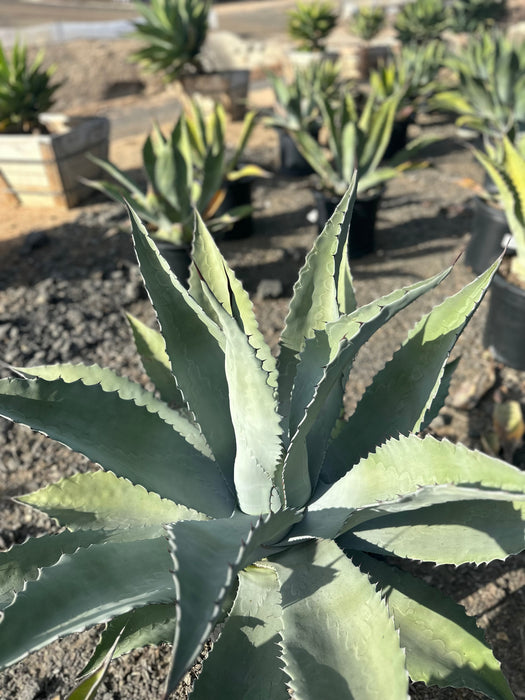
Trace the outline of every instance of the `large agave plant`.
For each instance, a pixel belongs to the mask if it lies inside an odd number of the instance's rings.
[[[66,478],[18,500],[55,517],[65,530],[12,548],[0,557],[0,600],[5,614],[0,630],[0,666],[6,667],[61,636],[107,621],[108,625],[85,672],[94,672],[79,688],[92,693],[110,659],[140,645],[171,641],[173,657],[165,692],[169,694],[192,665],[219,620],[225,622],[192,692],[192,698],[341,699],[407,699],[409,678],[439,685],[468,686],[498,700],[513,698],[498,664],[475,623],[460,607],[396,564],[412,559],[452,564],[502,559],[522,549],[525,475],[510,465],[461,446],[418,435],[442,404],[452,372],[447,359],[456,339],[482,298],[497,265],[424,316],[367,390],[348,421],[341,420],[344,386],[356,355],[374,332],[419,296],[436,286],[450,271],[396,291],[365,306],[357,307],[346,252],[355,187],[350,189],[308,255],[295,286],[277,360],[263,341],[246,294],[198,219],[189,292],[175,279],[135,214],[131,215],[137,257],[164,336],[132,320],[135,339],[158,391],[154,394],[104,368],[66,365],[21,369],[22,377],[0,381],[0,412],[69,445],[101,465],[103,470]]]

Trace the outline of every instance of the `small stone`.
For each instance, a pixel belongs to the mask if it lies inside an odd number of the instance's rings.
[[[255,296],[257,300],[261,300],[271,298],[275,299],[280,298],[283,294],[283,285],[280,279],[262,279],[258,284]]]

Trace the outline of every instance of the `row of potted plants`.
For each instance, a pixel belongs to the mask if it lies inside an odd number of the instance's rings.
[[[489,150],[475,154],[485,167],[500,168],[509,164],[501,159],[503,137],[516,144],[524,120],[523,81],[525,50],[498,31],[482,31],[474,36],[460,52],[447,51],[442,42],[406,46],[379,70],[372,72],[365,94],[343,79],[337,65],[325,59],[296,70],[291,82],[276,75],[269,76],[276,98],[276,111],[266,122],[280,130],[282,164],[286,173],[295,168],[286,161],[290,142],[301,158],[297,172],[315,171],[319,179],[316,194],[320,231],[347,186],[355,168],[360,174],[355,214],[360,220],[361,241],[354,235],[350,250],[351,258],[373,252],[375,217],[385,183],[406,169],[421,165],[414,159],[427,138],[406,143],[406,128],[419,109],[438,109],[458,113],[458,125],[489,140]],[[257,117],[252,111],[245,116],[243,132],[234,154],[228,156],[225,139],[226,114],[219,104],[207,118],[196,102],[190,102],[167,137],[156,126],[143,147],[143,162],[148,184],[145,192],[107,160],[107,142],[99,153],[94,142],[87,143],[93,153],[88,166],[108,172],[116,182],[102,182],[89,172],[79,184],[77,164],[68,154],[65,161],[76,187],[94,186],[112,197],[131,200],[160,242],[182,245],[185,259],[192,232],[193,208],[199,211],[214,233],[240,231],[238,224],[251,215],[249,201],[239,205],[237,192],[249,189],[249,177],[266,175],[259,166],[238,167]],[[2,51],[1,64],[5,86],[0,95],[0,113],[5,130],[30,131],[43,123],[39,113],[50,106],[55,88],[51,82],[52,70],[41,71],[41,56],[29,67],[25,48],[16,44],[11,65]],[[196,68],[205,28],[208,6],[201,7],[201,25],[196,43],[186,47],[186,54],[167,57],[155,50],[155,42],[134,57],[158,71],[171,65],[169,76],[179,75],[190,62]],[[487,260],[479,256],[482,247],[475,230],[466,260],[479,272],[501,252],[500,238],[492,239]],[[490,213],[502,211],[505,230],[509,216],[500,188],[495,182],[490,193]],[[139,25],[144,33],[158,18],[163,3],[159,0],[149,8],[150,22]],[[20,86],[26,84],[39,99],[23,100]],[[515,366],[518,360],[495,349],[496,354]],[[396,129],[401,131],[400,147],[393,147]],[[439,69],[448,69],[448,84],[444,85]],[[501,334],[488,332],[488,344]],[[177,0],[176,6],[180,15],[183,5]]]

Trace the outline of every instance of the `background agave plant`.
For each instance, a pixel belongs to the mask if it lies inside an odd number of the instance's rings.
[[[52,107],[56,90],[60,87],[59,83],[51,84],[52,77],[56,67],[43,68],[42,64],[44,56],[43,50],[39,52],[33,62],[29,63],[27,53],[27,46],[17,41],[13,46],[10,59],[0,43],[0,132],[19,133],[30,133],[39,128],[43,128],[39,121],[40,115]]]
[[[297,2],[295,7],[288,12],[288,32],[291,38],[298,42],[298,48],[302,51],[324,51],[324,45],[329,35],[336,26],[338,17],[336,10],[332,4],[323,0],[315,0],[311,2]]]
[[[384,7],[370,7],[364,6],[359,8],[354,12],[349,25],[350,31],[366,41],[375,37],[385,25],[386,17],[386,13]]]
[[[398,290],[361,308],[357,306],[346,253],[355,182],[308,255],[295,286],[277,360],[263,341],[246,294],[199,218],[197,222],[189,293],[171,273],[138,218],[132,213],[133,236],[140,266],[164,335],[131,319],[135,341],[157,390],[154,394],[104,368],[66,365],[20,369],[21,378],[0,380],[0,413],[50,435],[99,463],[103,470],[65,478],[19,500],[56,518],[65,530],[14,547],[0,556],[0,604],[4,611],[0,639],[0,668],[13,663],[57,638],[100,622],[108,622],[76,697],[93,693],[110,659],[140,645],[172,641],[174,652],[166,688],[169,694],[194,662],[218,620],[225,623],[192,693],[192,698],[288,698],[290,688],[297,698],[407,698],[409,677],[437,685],[469,686],[497,700],[513,696],[475,622],[458,606],[396,565],[411,559],[457,564],[503,558],[522,549],[525,475],[511,465],[448,442],[418,436],[443,403],[454,365],[447,362],[454,343],[483,296],[497,265],[425,315],[372,383],[348,420],[341,420],[344,387],[356,354],[385,322],[446,277],[449,271]]]
[[[492,29],[473,35],[462,50],[445,56],[445,63],[453,72],[457,85],[451,88],[439,91],[431,100],[431,105],[437,109],[450,111],[458,115],[457,124],[480,132],[485,135],[499,138],[506,133],[514,140],[525,124],[525,42],[512,40],[500,31]]]
[[[211,3],[207,0],[151,0],[151,4],[137,2],[136,6],[141,15],[142,20],[135,23],[135,36],[143,40],[145,45],[131,56],[132,60],[138,62],[149,72],[165,74],[166,80],[172,81],[178,78],[185,68],[201,69],[201,53],[208,31],[208,19]]]
[[[251,212],[251,206],[237,206],[222,214],[217,213],[225,198],[227,182],[246,177],[267,176],[266,172],[254,164],[239,164],[256,122],[256,113],[252,110],[245,115],[240,136],[233,153],[229,154],[226,142],[226,115],[223,106],[216,102],[212,112],[205,114],[197,102],[188,100],[185,110],[179,116],[169,135],[165,136],[158,125],[154,125],[144,144],[142,151],[144,169],[147,179],[146,193],[112,162],[91,158],[116,181],[86,181],[89,185],[120,202],[125,198],[149,225],[156,239],[169,241],[177,245],[190,244],[193,234],[194,210],[199,211],[213,232],[221,231]]]
[[[398,38],[402,44],[409,43],[415,43],[422,44],[430,40],[439,39],[442,32],[448,27],[448,20],[446,8],[443,0],[414,0],[403,5],[396,15],[394,25]]]

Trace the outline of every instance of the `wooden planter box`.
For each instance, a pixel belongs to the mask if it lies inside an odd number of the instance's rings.
[[[78,204],[93,194],[93,189],[79,181],[80,177],[95,179],[101,175],[100,168],[86,157],[88,153],[107,160],[109,141],[109,121],[104,117],[69,117],[58,114],[42,114],[41,121],[50,133],[41,135],[13,134],[0,134],[0,192],[27,206],[59,206],[70,208]]]

